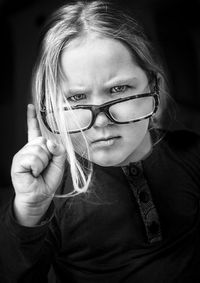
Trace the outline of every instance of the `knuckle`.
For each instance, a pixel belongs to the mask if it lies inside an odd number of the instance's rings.
[[[42,145],[35,145],[34,148],[34,153],[40,155],[42,154],[44,150],[41,146]]]
[[[13,162],[14,162],[18,159],[19,153],[18,151],[13,157]]]
[[[32,140],[28,142],[28,145],[45,145],[46,143],[46,138],[45,138],[41,136],[37,137]]]
[[[37,156],[33,154],[28,157],[31,164],[35,164],[39,162],[39,160]]]
[[[41,145],[47,144],[46,143],[46,138],[45,138],[41,136],[39,138],[38,136],[35,140]]]
[[[23,155],[21,150],[19,151],[18,152],[14,154],[12,161],[12,164],[15,164],[19,162],[22,156]]]

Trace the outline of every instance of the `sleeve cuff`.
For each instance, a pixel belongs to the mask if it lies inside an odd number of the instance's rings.
[[[47,211],[40,221],[40,224],[33,226],[35,227],[30,227],[24,226],[19,224],[15,218],[13,208],[13,200],[12,200],[9,205],[6,218],[6,225],[8,229],[12,235],[13,236],[22,240],[31,240],[35,238],[41,237],[42,235],[46,234],[49,225],[55,214],[55,207],[53,202],[52,201]]]

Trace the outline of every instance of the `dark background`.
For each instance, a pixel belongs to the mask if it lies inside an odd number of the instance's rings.
[[[30,99],[30,82],[32,70],[35,61],[39,34],[42,26],[47,16],[59,5],[68,2],[60,0],[0,0],[0,93],[1,97],[0,102],[0,131],[1,135],[0,142],[1,155],[0,170],[0,205],[4,200],[4,196],[9,194],[11,185],[10,174],[10,168],[13,156],[26,142],[26,106]],[[179,106],[177,113],[177,120],[194,130],[200,133],[200,20],[200,1],[157,0],[138,0],[124,1],[115,1],[120,4],[136,11],[150,36],[160,50],[165,64],[168,71],[171,84],[171,94]]]

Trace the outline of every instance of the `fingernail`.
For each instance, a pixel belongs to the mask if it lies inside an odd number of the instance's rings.
[[[56,143],[51,141],[51,144],[54,149],[56,149],[57,148],[57,144]]]
[[[53,143],[52,145],[54,149],[57,148],[57,144]]]
[[[29,108],[33,108],[33,105],[32,104],[28,104],[27,107],[27,108],[31,109]]]

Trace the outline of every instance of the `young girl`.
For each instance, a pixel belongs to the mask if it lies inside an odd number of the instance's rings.
[[[2,282],[47,282],[47,275],[52,265],[58,282],[125,283],[200,282],[199,264],[200,260],[200,227],[199,208],[200,186],[200,141],[197,135],[187,131],[167,132],[158,128],[167,96],[165,75],[147,39],[138,25],[133,19],[112,7],[109,3],[95,1],[86,3],[79,2],[64,6],[53,15],[44,38],[40,56],[33,81],[33,93],[34,105],[28,105],[28,143],[14,156],[11,173],[15,195],[1,218],[2,233],[0,261]]]

